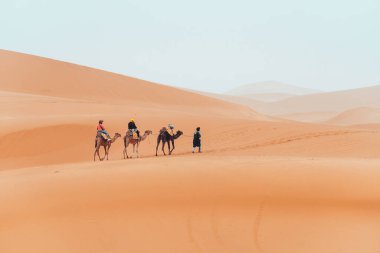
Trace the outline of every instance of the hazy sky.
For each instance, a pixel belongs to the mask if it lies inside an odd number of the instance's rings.
[[[267,80],[276,80],[295,85],[325,90],[343,89],[380,84],[380,0],[227,0],[60,0],[0,0],[0,48],[39,55],[99,68],[165,84],[209,91],[222,91],[243,84]]]

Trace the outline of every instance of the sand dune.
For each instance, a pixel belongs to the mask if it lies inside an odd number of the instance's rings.
[[[322,123],[326,121],[327,118],[330,118],[336,116],[337,113],[335,112],[318,112],[310,111],[312,112],[294,113],[277,115],[277,117],[284,119],[292,120],[302,122],[318,123]]]
[[[285,93],[278,93],[275,92],[271,93],[259,93],[249,94],[249,96],[245,96],[245,97],[249,97],[251,99],[264,102],[274,102],[283,100],[297,95]]]
[[[347,110],[359,107],[373,107],[380,106],[380,102],[378,98],[380,94],[380,86],[374,86],[370,87],[356,89],[324,93],[307,95],[294,97],[275,103],[263,104],[261,108],[256,108],[259,112],[277,115],[282,114],[317,112],[334,112],[338,113]]]
[[[304,88],[299,87],[278,82],[274,81],[265,81],[267,82],[262,82],[250,84],[243,85],[226,92],[225,94],[235,96],[248,98],[264,102],[273,102],[278,101],[295,96],[302,95],[317,93],[320,93],[320,91]]]
[[[70,98],[100,102],[109,101],[118,102],[123,101],[129,103],[139,102],[140,103],[145,102],[169,105],[177,105],[206,106],[215,105],[221,108],[227,107],[226,104],[214,99],[197,95],[178,89],[116,74],[104,71],[89,68],[69,63],[57,61],[45,58],[29,55],[0,50],[0,73],[1,77],[0,90],[5,91],[43,95],[48,96]]]
[[[116,74],[40,57],[0,50],[0,102],[2,106],[0,110],[2,118],[15,121],[19,118],[30,121],[32,117],[53,119],[59,117],[76,118],[85,116],[95,118],[105,115],[109,116],[124,113],[125,117],[136,116],[143,109],[142,118],[156,116],[160,113],[170,121],[170,113],[182,114],[185,119],[188,114],[203,116],[241,118],[264,120],[268,118],[255,112],[245,106],[230,103],[178,89]],[[63,119],[61,123],[67,123]],[[3,120],[2,124],[7,124]]]
[[[0,253],[25,252],[155,252],[282,252],[286,253],[321,252],[375,252],[379,249],[378,238],[380,224],[378,198],[380,191],[379,183],[380,129],[373,124],[347,127],[324,124],[309,124],[279,119],[263,115],[245,106],[198,94],[111,73],[39,57],[0,50],[0,139]],[[128,121],[133,117],[141,130],[150,129],[155,133],[140,145],[140,159],[122,160],[122,140],[118,140],[112,145],[109,161],[93,163],[95,125],[101,117],[112,136],[116,131],[124,135]],[[171,121],[185,134],[177,140],[174,155],[155,157],[155,141],[158,130]],[[192,134],[196,126],[201,126],[204,153],[191,155]],[[306,102],[305,107],[315,109]]]
[[[328,121],[331,125],[335,122],[329,120],[348,110],[351,110],[362,107],[379,107],[380,103],[378,98],[380,95],[380,86],[371,86],[373,87],[368,87],[350,90],[312,94],[302,95],[297,95],[277,101],[268,97],[268,99],[260,101],[249,96],[205,93],[199,93],[201,94],[227,101],[247,106],[256,111],[263,114],[279,118],[304,122],[311,122],[320,123]],[[371,123],[370,119],[374,112],[369,112],[368,116],[364,115],[368,112],[363,112],[363,117],[367,117],[368,120],[363,120],[366,122]],[[358,118],[357,123],[353,120],[350,124],[362,124],[362,120]]]
[[[378,248],[378,236],[380,227],[378,197],[380,193],[378,162],[369,160],[309,159],[279,157],[263,158],[247,156],[219,156],[175,157],[171,159],[142,159],[131,162],[90,163],[32,168],[1,172],[0,199],[4,204],[0,209],[1,224],[0,229],[0,252],[188,252],[326,252],[375,252]]]
[[[380,107],[375,108],[367,107],[360,107],[362,108],[357,108],[346,111],[334,117],[327,121],[327,123],[331,124],[342,125],[353,125],[362,124],[360,125],[369,124],[379,124],[380,122]]]

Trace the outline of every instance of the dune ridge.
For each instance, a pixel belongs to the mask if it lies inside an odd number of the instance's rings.
[[[123,101],[128,103],[137,102],[146,102],[158,104],[167,104],[171,105],[180,104],[185,104],[193,106],[209,106],[214,104],[222,108],[227,107],[226,103],[204,96],[197,95],[179,89],[109,72],[64,62],[41,57],[8,51],[0,50],[0,73],[1,77],[0,90],[21,93],[26,93],[56,97],[70,98],[100,102],[105,101]]]

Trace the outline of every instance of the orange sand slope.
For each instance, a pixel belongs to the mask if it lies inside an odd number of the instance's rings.
[[[380,224],[378,198],[380,191],[379,183],[380,151],[380,128],[370,125],[346,127],[323,124],[309,124],[281,120],[260,114],[247,107],[190,92],[98,70],[43,58],[0,50],[0,125],[2,129],[0,147],[0,245],[0,253],[27,252],[278,252],[375,252],[379,250],[378,237]],[[140,159],[122,160],[122,142],[119,138],[110,149],[110,161],[93,163],[95,125],[100,118],[105,119],[105,125],[111,134],[118,132],[124,135],[129,118],[135,118],[140,130],[151,129],[155,134],[140,144]],[[186,134],[177,140],[174,155],[170,157],[154,157],[158,130],[170,122]],[[191,154],[192,134],[196,126],[202,126],[204,154]]]
[[[379,214],[380,175],[378,160],[288,158],[284,157],[267,157],[206,155],[202,156],[177,156],[169,159],[149,158],[124,162],[90,163],[41,167],[0,172],[0,199],[3,204],[0,208],[0,252],[79,252],[83,253],[110,252],[273,252],[312,253],[329,252],[334,253],[377,252],[379,248],[380,219]]]

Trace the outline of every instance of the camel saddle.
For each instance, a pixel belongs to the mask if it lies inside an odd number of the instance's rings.
[[[171,136],[175,135],[174,134],[173,130],[170,130],[168,129],[166,130],[169,135]]]
[[[136,131],[130,130],[129,131],[129,136],[133,138],[131,139],[138,140],[139,138]]]
[[[107,141],[108,139],[107,135],[103,133],[99,133],[98,132],[97,137],[101,137],[103,140]]]
[[[173,136],[174,135],[173,130],[169,129],[165,127],[163,127],[159,132],[160,136],[161,135],[166,132],[168,134],[171,136]]]

